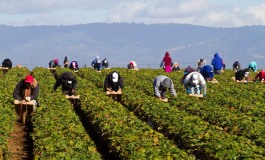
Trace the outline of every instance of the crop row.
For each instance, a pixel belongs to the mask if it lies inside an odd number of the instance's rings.
[[[12,131],[17,119],[17,117],[15,113],[15,108],[13,104],[14,99],[13,98],[12,94],[17,82],[23,78],[28,72],[29,74],[29,70],[25,69],[12,68],[3,76],[0,79],[1,86],[0,87],[1,92],[0,93],[1,100],[0,105],[0,124],[1,128],[0,133],[0,159],[8,159],[10,156],[7,148],[7,144],[9,136]]]
[[[252,142],[244,137],[231,135],[219,130],[218,126],[217,128],[210,125],[206,122],[195,116],[190,115],[177,109],[177,108],[164,103],[153,99],[141,92],[138,87],[132,87],[135,83],[128,82],[133,79],[131,72],[128,77],[124,74],[125,83],[127,83],[123,96],[123,103],[127,106],[133,107],[130,109],[139,112],[135,114],[137,114],[151,119],[159,129],[163,129],[163,130],[179,140],[180,140],[185,147],[191,150],[195,153],[198,152],[208,158],[228,158],[226,157],[235,158],[252,158],[263,157],[264,149],[257,146]],[[93,81],[93,79],[104,79],[104,73],[99,74],[94,76],[97,76],[101,78],[93,78],[89,77],[90,80]],[[94,83],[98,84],[98,81],[94,81]]]
[[[34,68],[33,72],[36,79],[37,79],[40,86],[40,96],[39,94],[40,107],[34,112],[32,120],[33,127],[34,127],[32,135],[34,142],[34,158],[37,159],[101,159],[101,155],[97,151],[96,147],[93,141],[92,141],[82,125],[78,116],[76,115],[72,105],[61,93],[60,89],[55,93],[51,93],[55,80],[53,76],[49,70],[44,68]]]

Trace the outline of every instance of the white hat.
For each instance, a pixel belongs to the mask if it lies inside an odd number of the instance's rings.
[[[192,77],[192,83],[196,84],[197,85],[199,81],[198,78],[198,74],[193,74]]]
[[[118,80],[118,73],[114,72],[112,75],[112,80],[113,82],[117,82]]]

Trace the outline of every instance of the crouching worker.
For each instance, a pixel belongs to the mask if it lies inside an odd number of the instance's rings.
[[[128,69],[133,70],[138,70],[137,63],[134,61],[130,61],[128,65],[127,66]]]
[[[213,81],[214,73],[214,72],[213,68],[209,65],[207,65],[203,66],[200,70],[200,72],[206,81]]]
[[[204,98],[206,95],[206,82],[203,76],[198,72],[192,72],[188,74],[184,80],[184,86],[186,90],[186,93],[189,94],[193,95],[195,94],[200,95],[201,93],[202,88],[204,90],[203,95]]]
[[[156,76],[153,82],[154,94],[154,96],[158,98],[163,101],[167,102],[169,100],[166,97],[166,93],[167,89],[169,89],[171,93],[174,97],[177,95],[175,89],[174,90],[174,85],[171,79],[166,76],[160,75],[161,76]]]
[[[74,95],[75,96],[77,95],[76,91],[77,85],[77,80],[75,76],[74,77],[73,73],[69,72],[65,72],[61,74],[57,79],[52,92],[56,91],[56,90],[61,84],[62,88],[62,92],[64,95],[68,95],[70,96]]]
[[[254,81],[258,81],[256,80],[263,82],[265,81],[265,71],[262,69],[255,77]]]
[[[248,80],[249,70],[247,67],[246,69],[237,71],[235,74],[235,80],[237,81]]]
[[[112,71],[114,72],[110,72],[105,78],[104,85],[104,91],[107,92],[107,95],[111,95],[113,99],[118,101],[119,103],[121,100],[121,92],[124,87],[124,83],[123,79],[120,74],[116,71]]]
[[[27,75],[24,79],[20,80],[13,92],[13,96],[15,99],[16,100],[30,102],[30,100],[33,104],[33,110],[35,110],[38,104],[37,102],[37,98],[39,93],[39,86],[36,80],[32,75]]]

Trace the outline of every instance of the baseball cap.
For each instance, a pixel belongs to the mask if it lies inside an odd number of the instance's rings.
[[[33,76],[29,75],[28,74],[25,78],[25,82],[27,82],[31,84],[33,83]]]
[[[112,80],[113,82],[117,82],[118,80],[118,73],[114,72],[112,75]]]
[[[197,84],[198,84],[199,80],[198,79],[198,74],[193,74],[192,77],[192,83]]]

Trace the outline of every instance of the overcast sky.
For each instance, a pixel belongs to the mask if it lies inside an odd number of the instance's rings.
[[[0,0],[0,25],[24,26],[33,25],[64,25],[83,24],[99,22],[110,23],[116,22],[141,23],[149,24],[160,23],[173,23],[190,24],[217,27],[236,27],[248,25],[265,25],[265,0]]]

